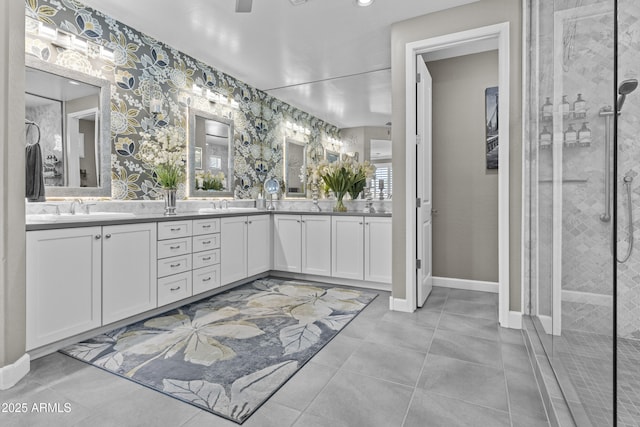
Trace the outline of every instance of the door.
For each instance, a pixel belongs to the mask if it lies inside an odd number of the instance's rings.
[[[132,224],[103,226],[102,261],[103,268],[102,275],[102,296],[103,324],[114,322],[157,307],[157,282],[156,268],[157,240],[156,223]]]
[[[221,219],[221,284],[225,285],[247,277],[247,268],[248,264],[247,257],[247,224],[248,220],[246,216],[241,216],[237,217],[227,217]]]
[[[302,251],[301,244],[301,217],[298,215],[274,215],[274,270],[301,273],[301,256]]]
[[[102,229],[98,226],[26,232],[26,349],[31,350],[101,326],[101,279]]]
[[[364,249],[365,253],[364,264],[364,280],[377,282],[391,284],[392,266],[391,257],[392,259],[392,223],[391,218],[387,218],[365,217],[364,244]]]
[[[309,215],[301,217],[302,223],[302,273],[326,276],[331,276],[331,217],[323,215]]]
[[[332,255],[331,263],[332,277],[351,279],[358,280],[363,280],[364,270],[364,226],[363,217],[341,216],[333,216],[331,233]]]
[[[270,215],[260,215],[258,216],[248,216],[248,243],[247,247],[248,255],[248,268],[247,275],[251,276],[271,270],[271,219]]]
[[[432,78],[421,56],[417,57],[417,102],[416,109],[417,113],[416,176],[416,198],[417,202],[416,223],[416,248],[417,260],[416,267],[417,301],[418,307],[422,307],[432,289],[432,163]]]

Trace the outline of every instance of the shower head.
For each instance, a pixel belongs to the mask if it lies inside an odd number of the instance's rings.
[[[638,84],[638,79],[629,79],[623,81],[618,88],[618,92],[619,96],[617,102],[617,111],[620,111],[624,103],[626,96],[627,95],[632,92],[637,88]]]

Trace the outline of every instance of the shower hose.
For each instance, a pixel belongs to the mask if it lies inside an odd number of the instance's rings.
[[[631,176],[627,175],[623,179],[626,190],[627,198],[627,202],[628,236],[629,242],[626,253],[623,259],[618,259],[617,254],[616,255],[616,260],[620,263],[625,263],[629,258],[632,252],[634,243],[634,237],[633,216],[632,211],[631,188],[631,183],[633,179]]]

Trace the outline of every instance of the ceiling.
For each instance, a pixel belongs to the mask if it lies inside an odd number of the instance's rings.
[[[391,120],[391,62],[390,27],[392,23],[473,2],[478,0],[375,0],[370,7],[358,7],[353,0],[310,0],[306,3],[294,6],[290,0],[254,0],[252,13],[235,13],[235,0],[191,0],[187,2],[171,0],[83,0],[86,4],[207,64],[341,128],[364,126],[383,126]]]

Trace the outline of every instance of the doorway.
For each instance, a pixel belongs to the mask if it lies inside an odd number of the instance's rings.
[[[408,147],[415,146],[417,140],[417,103],[416,80],[418,62],[423,54],[430,54],[432,59],[452,57],[492,50],[498,50],[498,58],[500,98],[499,123],[509,124],[509,22],[494,25],[414,42],[408,43],[405,50],[406,77],[406,142],[408,146],[406,152],[406,200],[415,200],[414,209],[406,209],[406,232],[408,236],[415,235],[417,240],[407,239],[406,255],[406,300],[402,306],[394,305],[406,311],[414,311],[418,305],[417,289],[422,277],[419,267],[431,261],[418,259],[418,243],[423,244],[422,227],[418,227],[417,184],[418,171],[416,165],[417,150]],[[498,258],[499,322],[501,326],[507,327],[520,328],[522,323],[521,312],[509,312],[509,125],[504,125],[499,128],[498,209]]]

